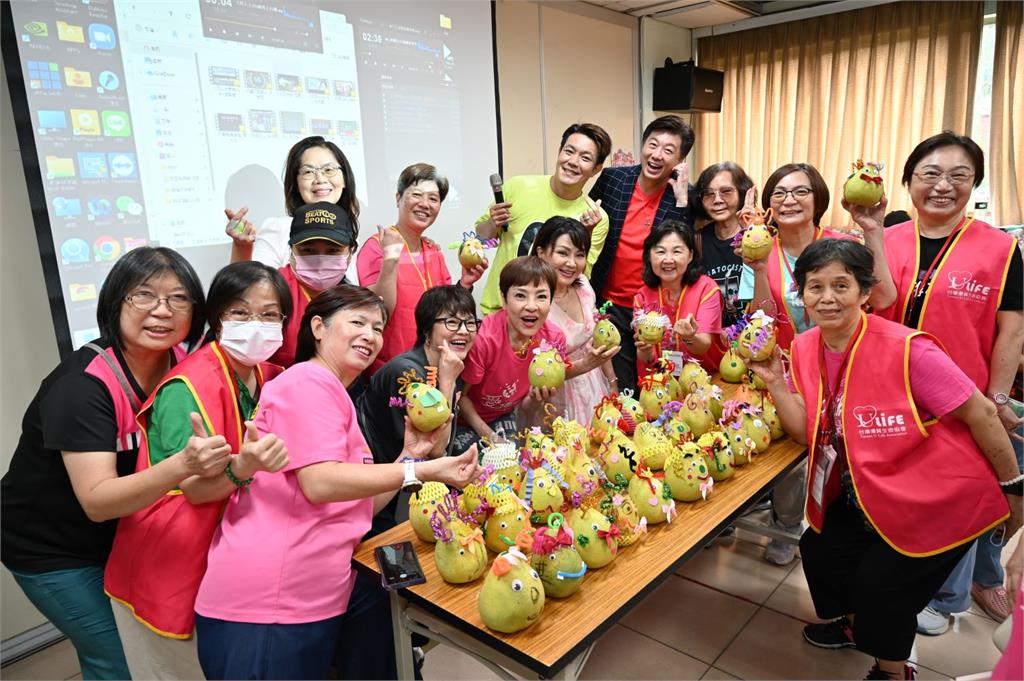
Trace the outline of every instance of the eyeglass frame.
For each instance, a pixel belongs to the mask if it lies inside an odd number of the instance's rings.
[[[274,324],[278,323],[282,325],[287,318],[287,316],[279,312],[271,311],[260,313],[255,313],[249,312],[247,318],[243,319],[237,318],[233,319],[228,316],[235,312],[244,312],[239,307],[232,310],[225,310],[221,317],[221,321],[230,321],[247,322],[258,321],[262,323]],[[261,318],[262,315],[271,313],[279,315],[281,319],[268,321]]]
[[[301,179],[310,180],[315,180],[318,175],[322,176],[326,179],[331,179],[339,175],[344,175],[342,167],[337,164],[327,164],[318,167],[306,164],[300,167],[297,172],[297,176]],[[334,169],[329,176],[326,171]]]
[[[928,171],[933,172],[939,177],[935,178],[934,182],[930,182],[923,177],[923,173],[917,171],[913,171],[913,175],[920,181],[927,186],[936,186],[941,180],[945,179],[948,184],[952,186],[957,187],[969,184],[976,174],[973,171],[965,172],[962,180],[954,181],[952,173],[944,171]]]
[[[439,317],[434,319],[434,323],[444,323],[445,328],[449,331],[458,332],[464,325],[468,333],[476,333],[479,329],[482,322],[479,318],[467,319],[463,319],[456,317]],[[455,328],[451,328],[448,321],[454,321],[458,323]],[[474,328],[470,330],[469,323],[474,323]]]
[[[802,185],[791,189],[775,188],[769,195],[769,200],[782,203],[786,200],[787,196],[792,196],[797,201],[802,200],[814,195],[814,189],[806,185]],[[802,197],[797,195],[797,191],[805,192]]]
[[[735,187],[727,187],[719,190],[706,189],[701,192],[700,198],[703,200],[714,199],[720,196],[725,201],[727,196],[738,195],[738,189]]]
[[[162,302],[172,313],[180,313],[191,312],[194,308],[196,301],[183,294],[172,294],[175,296],[180,296],[189,303],[187,308],[177,308],[171,304],[171,300],[172,296],[161,297],[145,291],[139,291],[125,295],[124,300],[136,310],[144,312],[151,312],[157,309]],[[141,307],[132,299],[138,296],[152,296],[155,302],[149,307]]]

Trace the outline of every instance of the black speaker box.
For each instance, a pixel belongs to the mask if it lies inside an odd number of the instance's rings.
[[[692,61],[672,63],[670,59],[665,59],[665,67],[655,68],[653,96],[653,110],[661,111],[721,112],[721,107],[724,72],[698,67]]]

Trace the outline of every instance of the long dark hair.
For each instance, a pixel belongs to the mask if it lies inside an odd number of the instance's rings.
[[[674,220],[665,220],[653,229],[644,241],[642,258],[643,262],[642,279],[644,284],[652,288],[657,288],[662,285],[660,278],[654,273],[650,256],[652,249],[668,235],[675,234],[679,236],[691,253],[691,260],[682,278],[682,284],[686,286],[695,283],[703,273],[697,257],[694,232],[690,226],[680,221]]]
[[[123,346],[120,322],[121,310],[127,296],[136,288],[153,277],[168,272],[175,275],[193,301],[190,327],[185,342],[192,347],[201,339],[205,320],[204,312],[206,301],[201,281],[188,261],[174,250],[166,247],[147,247],[134,248],[120,257],[108,274],[99,293],[96,315],[97,323],[102,338]]]
[[[312,148],[321,147],[331,152],[341,168],[345,186],[337,204],[347,212],[356,238],[358,238],[358,218],[360,209],[356,193],[355,177],[347,157],[337,145],[320,136],[310,136],[299,141],[289,151],[285,165],[283,180],[287,215],[291,216],[300,207],[305,204],[298,189],[298,174],[304,152]]]
[[[375,308],[380,309],[385,325],[388,319],[388,311],[382,299],[367,288],[346,284],[339,284],[320,293],[310,301],[303,316],[298,332],[295,363],[309,360],[316,355],[316,341],[311,328],[311,320],[318,315],[327,325],[335,313],[346,309]]]

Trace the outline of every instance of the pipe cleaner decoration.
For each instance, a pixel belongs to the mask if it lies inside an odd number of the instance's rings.
[[[450,543],[454,538],[454,533],[449,527],[454,520],[460,520],[468,525],[473,525],[472,519],[460,510],[457,492],[453,491],[447,495],[437,506],[432,515],[430,525],[436,538],[439,542]]]
[[[595,318],[595,325],[592,337],[592,344],[597,349],[601,349],[611,347],[616,347],[621,345],[621,335],[619,331],[611,321],[609,311],[612,306],[612,301],[607,301],[596,311]]]
[[[458,256],[460,264],[467,269],[472,269],[477,266],[482,265],[486,262],[485,249],[498,247],[500,241],[496,239],[487,239],[474,232],[464,232],[462,241],[449,244],[449,249],[458,249]]]
[[[437,378],[437,367],[425,367],[426,378],[421,381],[415,369],[409,368],[397,380],[401,397],[391,397],[388,405],[392,407],[404,407],[414,427],[423,432],[431,432],[446,423],[451,413],[447,398],[436,388]]]

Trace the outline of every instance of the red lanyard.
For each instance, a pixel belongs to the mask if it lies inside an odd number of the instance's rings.
[[[780,240],[778,245],[781,259],[790,277],[790,288],[796,290],[796,282],[795,275]],[[818,227],[812,240],[812,244],[820,238],[824,231],[822,227]],[[803,315],[805,327],[809,327],[810,323],[809,316],[805,306],[803,309]],[[783,300],[784,308],[786,303]],[[785,288],[783,280],[783,290]],[[785,298],[785,292],[782,297]]]
[[[821,445],[827,445],[835,442],[835,434],[834,414],[844,374],[854,345],[861,332],[864,323],[863,316],[856,330],[849,340],[843,355],[842,361],[832,382],[828,381],[825,357],[825,347],[823,338],[819,337],[819,368],[822,388],[824,392],[823,396],[824,409],[820,431],[822,435]]]
[[[930,264],[923,277],[918,280],[913,287],[910,300],[904,315],[903,324],[907,325],[917,304],[929,287],[932,274],[937,266],[942,260],[944,255],[961,230],[966,228],[967,215],[963,218],[947,237],[940,250]],[[915,232],[920,236],[919,226],[915,221]],[[918,262],[918,271],[920,271],[920,262]],[[918,327],[920,324],[920,319],[918,319]]]
[[[689,286],[683,286],[675,307],[675,313],[671,320],[673,325],[678,321],[682,306],[684,297]],[[659,306],[665,311],[665,305],[663,297],[663,287],[659,287],[658,291],[659,301]],[[672,347],[675,348],[675,335],[671,328],[669,329],[670,335],[670,339],[672,342]]]

